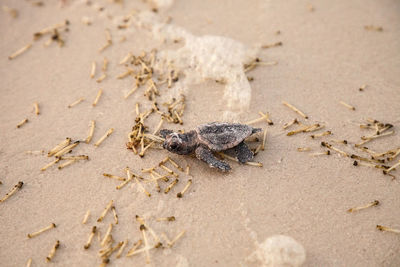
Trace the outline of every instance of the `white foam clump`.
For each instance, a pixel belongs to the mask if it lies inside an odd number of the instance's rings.
[[[283,235],[276,235],[268,238],[262,243],[260,244],[258,248],[254,253],[249,256],[247,260],[251,261],[255,261],[260,262],[261,266],[268,267],[297,267],[301,266],[304,262],[306,258],[306,253],[304,247],[299,243],[291,237]]]
[[[174,0],[153,0],[153,2],[157,7],[161,8],[166,7],[170,7],[174,2]]]
[[[173,50],[172,49],[160,51],[159,56],[165,60],[173,62],[174,66],[184,73],[186,77],[186,88],[188,83],[199,83],[208,79],[221,81],[225,84],[224,97],[227,102],[227,107],[230,112],[241,112],[249,109],[251,97],[251,87],[247,78],[244,72],[243,64],[250,61],[256,57],[259,49],[253,48],[249,48],[239,42],[232,39],[220,36],[204,35],[206,36],[195,36],[183,28],[176,25],[156,22],[157,18],[153,14],[146,12],[142,12],[138,17],[147,29],[151,25],[153,36],[158,39],[170,41],[177,40],[182,40],[184,44],[181,48]]]

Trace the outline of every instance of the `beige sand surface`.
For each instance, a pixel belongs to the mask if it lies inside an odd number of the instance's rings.
[[[282,41],[284,46],[261,50],[259,56],[264,61],[278,61],[276,66],[258,67],[247,75],[253,77],[251,106],[248,111],[237,115],[236,119],[242,122],[258,117],[257,112],[261,110],[269,113],[275,125],[255,124],[268,130],[267,148],[254,159],[264,164],[263,168],[232,164],[233,172],[221,174],[193,158],[178,156],[172,157],[185,166],[190,165],[194,183],[182,200],[175,197],[189,178],[183,175],[180,184],[169,194],[160,194],[150,185],[151,199],[130,185],[121,190],[114,189],[118,182],[102,177],[103,172],[123,176],[126,165],[138,173],[141,168],[152,167],[168,155],[167,151],[151,149],[143,159],[126,149],[127,136],[135,120],[134,106],[137,101],[144,101],[142,89],[125,101],[122,96],[131,89],[131,80],[114,78],[124,70],[118,63],[130,50],[137,55],[154,47],[154,40],[149,32],[132,25],[128,30],[118,30],[112,18],[128,14],[133,7],[141,12],[152,7],[141,1],[126,1],[122,7],[109,1],[99,1],[105,10],[100,12],[77,1],[68,1],[64,8],[56,1],[44,1],[44,7],[34,7],[30,1],[0,1],[1,5],[17,8],[19,15],[15,20],[4,11],[0,16],[0,182],[0,195],[5,195],[19,180],[24,182],[23,189],[0,205],[0,266],[23,266],[29,258],[33,259],[32,266],[44,266],[46,257],[57,239],[62,243],[53,260],[56,266],[98,266],[101,262],[97,254],[100,247],[96,236],[91,248],[85,251],[83,247],[93,225],[97,225],[103,237],[109,223],[115,222],[109,213],[103,222],[97,224],[96,219],[109,201],[113,198],[120,222],[114,227],[113,237],[117,242],[129,239],[129,247],[142,237],[134,215],[142,215],[157,234],[164,232],[171,239],[184,229],[187,233],[170,249],[155,249],[150,252],[152,265],[157,266],[261,266],[246,260],[268,236],[279,234],[291,236],[304,246],[307,252],[305,266],[400,266],[400,234],[379,232],[375,226],[379,224],[400,229],[400,199],[399,170],[393,172],[399,179],[393,180],[376,169],[352,165],[353,160],[338,155],[310,157],[308,152],[297,152],[297,147],[311,147],[313,152],[323,151],[319,141],[333,138],[349,140],[349,145],[335,145],[349,152],[366,155],[351,147],[363,136],[374,132],[358,128],[369,117],[394,125],[395,134],[370,142],[368,148],[380,152],[400,146],[398,131],[400,123],[400,5],[398,1],[188,1],[175,0],[170,7],[160,7],[157,15],[162,19],[172,16],[172,25],[180,26],[195,35],[217,35],[232,38],[250,47]],[[222,120],[226,105],[223,95],[224,86],[212,80],[191,86],[186,94],[187,100],[183,129],[188,130],[200,123]],[[53,167],[42,173],[39,169],[52,160],[43,155],[28,155],[23,151],[49,149],[67,137],[79,140],[86,138],[90,120],[96,120],[95,141],[112,126],[116,130],[99,148],[82,143],[73,153],[89,155],[90,160],[72,165],[62,170]],[[64,47],[43,47],[44,40],[35,43],[29,51],[13,60],[7,60],[10,54],[32,41],[32,33],[65,19],[71,22]],[[335,135],[315,140],[303,133],[288,137],[282,127],[287,122],[299,116],[281,104],[283,100],[295,105],[309,116],[308,123],[320,122]],[[92,61],[102,62],[105,55],[110,61],[108,76],[100,85],[88,77]],[[145,266],[144,253],[130,258],[111,256],[110,266]],[[351,214],[346,209],[368,203],[376,199],[381,202],[379,206]],[[100,54],[97,50],[105,43],[104,28],[111,29],[114,44]],[[26,235],[53,222],[58,227],[29,240]],[[155,222],[156,217],[176,216],[176,222]],[[96,108],[91,105],[100,87],[104,92]],[[364,25],[383,26],[383,32],[365,30]],[[87,209],[92,211],[87,225],[80,224]],[[32,110],[35,100],[40,104],[41,114],[37,117]],[[87,100],[70,109],[66,106],[81,97]],[[85,15],[93,20],[91,27],[84,25],[81,20]],[[355,111],[348,110],[338,102],[344,101],[355,106]],[[159,117],[151,115],[148,124],[155,128]],[[30,121],[18,130],[16,126],[25,117]],[[163,88],[163,95],[170,96],[175,91]],[[169,128],[180,129],[179,125],[166,124]],[[124,35],[128,39],[120,44],[118,39]],[[362,93],[358,88],[364,84],[368,85]],[[310,12],[309,3],[315,8]]]

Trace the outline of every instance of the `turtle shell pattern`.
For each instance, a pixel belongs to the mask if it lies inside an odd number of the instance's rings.
[[[206,124],[198,126],[196,130],[200,144],[203,144],[213,151],[222,151],[236,146],[240,143],[246,138],[252,134],[253,128],[250,126],[237,123],[221,123],[213,122],[215,123]]]

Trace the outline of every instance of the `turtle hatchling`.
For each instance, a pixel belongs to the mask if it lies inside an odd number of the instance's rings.
[[[254,154],[244,142],[245,139],[255,133],[261,131],[261,129],[238,123],[224,123],[212,122],[214,123],[204,124],[197,127],[195,129],[185,133],[177,133],[170,130],[164,129],[160,131],[161,136],[165,138],[163,145],[163,148],[171,152],[182,155],[195,154],[197,158],[207,163],[210,167],[214,167],[221,171],[229,171],[231,168],[229,164],[216,158],[213,152],[217,152],[234,149],[237,158],[240,163],[244,163],[249,161],[253,158]]]

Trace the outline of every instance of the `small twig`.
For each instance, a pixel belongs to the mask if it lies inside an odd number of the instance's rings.
[[[108,212],[111,208],[113,204],[113,200],[111,200],[107,205],[101,215],[97,220],[97,222],[101,222],[104,218]]]
[[[93,103],[92,102],[92,106],[96,106],[103,92],[102,88],[101,90],[100,88]]]
[[[11,60],[17,57],[25,52],[32,47],[32,44],[30,43],[25,46],[21,48],[9,56],[8,59]]]
[[[0,203],[5,201],[14,194],[22,188],[24,183],[21,181],[20,181],[1,199],[0,198]]]
[[[35,114],[38,115],[40,114],[39,104],[36,102],[34,104]]]
[[[60,245],[60,241],[58,239],[55,244],[49,254],[46,258],[46,262],[50,262],[53,258],[56,252]]]
[[[20,128],[21,127],[29,121],[26,117],[25,119],[21,121],[21,122],[17,124],[16,128]]]
[[[290,104],[285,101],[282,101],[283,104],[297,113],[303,117],[303,118],[308,119],[308,116],[304,114],[304,113],[294,106]]]
[[[90,210],[88,210],[85,215],[82,221],[82,224],[86,224],[90,215]]]
[[[366,205],[353,208],[348,209],[347,211],[351,213],[354,212],[365,209],[371,207],[379,205],[381,203],[377,200],[372,201],[374,202],[369,203]]]
[[[69,105],[68,104],[68,108],[71,108],[77,105],[83,101],[85,100],[85,98],[81,98],[77,100]]]
[[[28,238],[32,238],[37,236],[44,232],[54,228],[56,228],[56,227],[55,223],[51,223],[50,225],[39,230],[33,233],[31,233],[27,234]]]
[[[393,232],[394,233],[400,234],[400,230],[391,228],[389,227],[384,226],[380,225],[376,225],[376,228],[381,231]]]
[[[355,111],[357,109],[355,107],[351,105],[346,103],[343,101],[339,101],[339,103],[351,110]]]
[[[94,145],[94,146],[98,147],[103,141],[113,133],[114,129],[115,128],[111,128],[97,141]]]
[[[88,145],[92,139],[94,132],[95,126],[95,122],[93,119],[90,123],[89,135],[88,136],[85,141]]]

